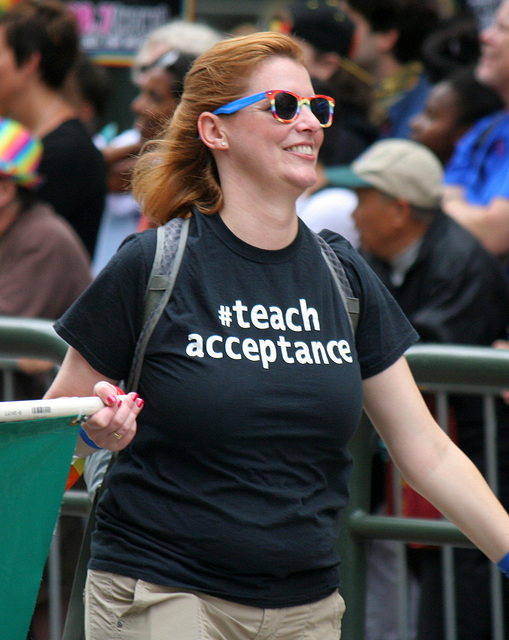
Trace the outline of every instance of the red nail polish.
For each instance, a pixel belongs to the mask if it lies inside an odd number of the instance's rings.
[[[140,398],[137,398],[136,401],[136,405],[140,408],[142,408],[144,405],[144,400]]]
[[[135,401],[139,398],[139,394],[135,392],[131,392],[131,398]]]
[[[112,394],[113,395],[108,396],[107,401],[108,405],[110,405],[110,406],[116,403],[116,396]]]
[[[117,401],[117,406],[120,407],[122,406],[122,401],[123,400],[119,399]]]

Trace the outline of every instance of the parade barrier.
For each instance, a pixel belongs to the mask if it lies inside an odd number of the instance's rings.
[[[49,402],[21,407],[3,405],[9,414],[0,419],[0,485],[2,489],[0,502],[0,613],[2,636],[14,640],[25,640],[41,576],[59,511],[81,518],[88,512],[90,504],[87,493],[80,491],[63,493],[79,428],[74,422],[84,412],[93,411],[88,398],[83,406],[72,398],[71,407],[63,416],[49,413]],[[404,546],[408,541],[442,545],[446,556],[449,548],[470,544],[450,522],[442,520],[409,519],[398,516],[370,515],[371,481],[370,473],[375,433],[368,420],[364,417],[351,443],[354,464],[351,481],[351,502],[342,519],[342,533],[339,545],[342,561],[342,593],[347,603],[347,612],[344,619],[342,640],[360,640],[365,634],[366,563],[369,541],[375,539],[398,540]],[[447,403],[447,393],[482,395],[484,404],[487,478],[492,488],[497,489],[496,446],[497,427],[493,402],[502,390],[509,387],[509,352],[489,348],[446,345],[415,345],[407,354],[412,371],[422,389],[436,394],[441,404]],[[66,344],[55,334],[50,321],[0,317],[0,368],[12,372],[14,360],[21,357],[47,359],[59,365],[66,351]],[[506,627],[501,613],[500,572],[493,567],[493,640],[504,640]],[[405,625],[406,606],[405,577],[401,576],[401,640],[407,640]],[[453,620],[446,590],[447,633],[445,640],[456,640]],[[51,402],[51,411],[62,408],[60,400]],[[35,420],[26,420],[26,409]]]

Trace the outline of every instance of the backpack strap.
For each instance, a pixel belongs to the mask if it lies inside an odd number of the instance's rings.
[[[186,246],[189,228],[189,219],[175,218],[157,229],[157,239],[155,256],[144,299],[142,327],[136,346],[126,387],[128,391],[136,390],[138,384],[146,348],[149,340],[171,296]]]
[[[357,328],[360,310],[360,304],[359,299],[355,297],[349,280],[343,265],[336,253],[323,237],[315,233],[315,237],[320,247],[322,255],[332,275],[342,301],[348,314],[349,319],[354,336]]]
[[[189,228],[189,219],[175,218],[157,229],[157,239],[155,256],[144,299],[142,329],[136,345],[126,388],[130,391],[136,390],[141,372],[146,347],[155,327],[159,320],[171,296],[186,246]],[[359,299],[355,297],[343,265],[337,255],[323,237],[315,233],[323,257],[332,275],[344,305],[348,314],[354,335],[357,327],[359,314]]]

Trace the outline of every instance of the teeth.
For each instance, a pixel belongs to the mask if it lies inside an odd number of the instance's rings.
[[[295,145],[297,146],[290,147],[289,150],[294,152],[312,155],[313,151],[312,147],[309,145]]]

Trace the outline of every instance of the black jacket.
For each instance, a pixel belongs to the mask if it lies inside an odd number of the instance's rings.
[[[489,345],[498,338],[507,338],[507,328],[509,324],[509,281],[495,257],[486,250],[474,236],[442,212],[438,212],[425,235],[417,259],[410,268],[401,286],[394,287],[389,278],[390,269],[386,263],[370,255],[364,256],[368,262],[398,302],[407,317],[419,333],[422,342],[455,343],[477,345]]]
[[[369,255],[364,256],[368,262],[398,302],[407,317],[419,333],[422,342],[450,343],[488,346],[497,338],[507,338],[507,327],[509,323],[509,280],[494,256],[487,251],[473,235],[444,213],[438,212],[426,233],[417,258],[407,273],[401,286],[394,287],[389,278],[389,265]],[[465,395],[453,396],[449,398],[456,422],[459,446],[484,473],[483,408],[480,398]],[[499,496],[505,507],[509,509],[509,407],[497,398],[498,439],[497,444],[499,461]]]

